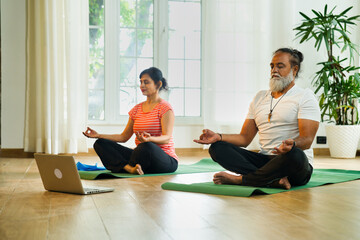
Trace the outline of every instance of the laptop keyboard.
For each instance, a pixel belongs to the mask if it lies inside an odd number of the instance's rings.
[[[96,191],[100,189],[98,188],[94,188],[86,187],[85,186],[84,191]]]
[[[86,186],[88,187],[83,187],[85,193],[89,194],[90,193],[95,193],[106,192],[113,191],[113,189],[106,187],[94,187]]]

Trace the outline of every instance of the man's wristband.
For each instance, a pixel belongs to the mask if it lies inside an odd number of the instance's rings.
[[[220,141],[222,141],[222,134],[221,133],[217,133],[220,137],[221,138]]]

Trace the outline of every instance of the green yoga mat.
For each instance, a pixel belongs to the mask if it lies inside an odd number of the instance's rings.
[[[225,171],[222,167],[211,159],[203,159],[193,164],[186,165],[181,163],[178,168],[175,172],[171,173],[150,174],[138,175],[131,174],[127,173],[113,173],[108,170],[92,171],[78,171],[81,179],[91,180],[109,178],[126,178],[145,177],[152,176],[173,175],[178,174],[201,173],[208,172]]]
[[[293,187],[289,190],[274,188],[267,188],[233,185],[217,185],[212,182],[208,182],[188,184],[175,183],[169,182],[162,184],[162,188],[166,190],[173,190],[180,191],[201,193],[234,196],[247,197],[258,194],[273,194],[282,192],[295,190],[309,188],[329,184],[344,182],[353,180],[360,179],[360,171],[351,170],[333,169],[315,169],[309,183],[303,186],[299,186]]]

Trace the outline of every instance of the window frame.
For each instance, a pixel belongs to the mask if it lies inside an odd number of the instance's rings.
[[[119,62],[120,58],[117,56],[119,51],[120,7],[119,0],[104,0],[104,75],[104,120],[94,120],[88,119],[88,123],[94,126],[119,125],[126,125],[129,117],[125,115],[118,116],[115,109],[119,109],[119,101],[116,100],[117,96],[118,82],[113,79],[120,79]],[[168,33],[169,35],[168,24],[169,19],[168,10],[169,8],[168,1],[158,0],[153,0],[153,65],[162,70],[164,77],[168,76]],[[203,69],[202,48],[200,50],[200,105],[200,116],[175,116],[175,126],[188,125],[199,125],[203,124]],[[163,99],[168,100],[169,94],[166,90],[159,93]],[[201,32],[203,28],[202,9],[201,6]],[[200,42],[201,48],[203,39],[201,33]],[[186,2],[190,1],[182,0]]]

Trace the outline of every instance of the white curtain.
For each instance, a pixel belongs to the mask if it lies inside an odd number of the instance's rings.
[[[87,92],[88,70],[88,0],[27,0],[27,64],[26,109],[24,144],[24,150],[31,152],[42,152],[54,154],[65,153],[87,152],[86,140],[81,133],[85,128],[87,117]]]

